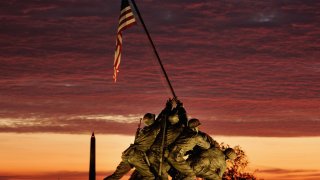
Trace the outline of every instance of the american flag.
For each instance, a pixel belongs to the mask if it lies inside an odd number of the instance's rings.
[[[118,73],[119,71],[119,67],[121,59],[122,41],[122,31],[134,24],[135,24],[136,20],[135,21],[134,15],[132,11],[129,3],[128,0],[122,0],[121,6],[121,10],[119,19],[119,23],[118,27],[116,45],[114,61],[114,73],[113,78],[115,83],[116,82]]]

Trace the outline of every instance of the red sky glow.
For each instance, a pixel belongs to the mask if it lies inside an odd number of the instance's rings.
[[[137,2],[145,22],[155,43],[166,70],[178,97],[183,103],[190,117],[199,118],[202,122],[204,131],[214,135],[236,137],[265,137],[279,138],[320,137],[320,119],[320,2],[315,0],[272,0],[268,1],[230,0],[223,1],[169,0],[142,0]],[[97,134],[112,135],[133,135],[139,119],[145,112],[159,113],[171,94],[140,23],[127,30],[123,34],[122,60],[117,83],[113,83],[113,61],[120,2],[116,0],[93,0],[22,1],[0,1],[0,134],[15,133],[22,134],[26,133],[87,134],[94,130]],[[292,170],[271,167],[263,173],[293,173]],[[319,179],[319,171],[307,170]],[[6,179],[5,175],[0,175],[0,179]]]

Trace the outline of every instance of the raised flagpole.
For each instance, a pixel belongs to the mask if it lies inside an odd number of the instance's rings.
[[[131,0],[131,1],[138,16],[143,27],[145,32],[146,32],[147,36],[152,47],[154,52],[161,67],[163,73],[170,88],[172,94],[175,100],[176,98],[177,100],[177,97],[172,86],[167,74],[165,70],[159,55],[157,51],[155,46],[151,37],[143,20],[139,10],[134,0]]]
[[[177,99],[177,97],[172,86],[167,74],[165,70],[159,55],[158,53],[151,37],[143,20],[139,10],[134,0],[131,0],[132,3],[137,14],[145,32],[156,56],[160,66],[168,84],[174,99]],[[164,141],[166,134],[166,117],[165,119],[163,129],[163,135],[161,145],[161,151],[159,169],[158,175],[161,176],[162,172],[162,166],[164,147]]]

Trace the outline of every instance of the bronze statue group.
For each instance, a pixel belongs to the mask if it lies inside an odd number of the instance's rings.
[[[197,119],[192,119],[188,120],[186,112],[181,101],[174,99],[169,99],[166,103],[165,107],[157,117],[151,113],[146,113],[143,117],[143,122],[145,126],[142,129],[138,128],[134,142],[122,154],[122,160],[116,169],[114,173],[103,180],[119,180],[133,168],[135,169],[130,178],[132,180],[153,180],[158,179],[167,180],[169,176],[174,180],[194,180],[198,177],[207,180],[214,180],[221,179],[226,169],[226,162],[228,159],[232,160],[236,158],[236,153],[232,148],[228,148],[223,151],[220,147],[218,143],[207,134],[198,130],[201,122]]]

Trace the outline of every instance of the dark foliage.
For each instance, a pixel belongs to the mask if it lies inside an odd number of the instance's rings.
[[[224,174],[222,179],[225,180],[257,180],[253,173],[245,172],[247,165],[248,167],[249,162],[247,156],[240,146],[236,146],[232,149],[234,149],[237,155],[236,159],[233,161],[228,161],[229,165],[225,173]],[[230,146],[223,143],[220,143],[222,144],[220,145],[223,151],[224,150]]]

